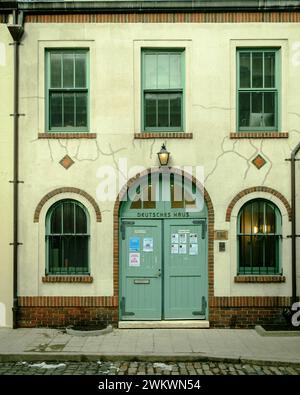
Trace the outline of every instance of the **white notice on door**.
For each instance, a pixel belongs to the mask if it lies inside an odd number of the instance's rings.
[[[171,254],[178,254],[178,244],[171,244]]]
[[[186,244],[179,244],[179,254],[186,254],[187,252],[187,248]]]
[[[136,252],[134,253],[129,253],[129,266],[138,267],[140,266],[140,253],[136,253]]]
[[[190,244],[189,249],[189,255],[198,255],[198,244]]]
[[[187,234],[185,233],[180,233],[179,236],[179,243],[186,243],[187,241]]]
[[[189,242],[192,244],[197,244],[198,242],[198,238],[197,234],[191,233],[189,238]]]
[[[146,252],[153,252],[153,238],[144,238],[143,241],[143,251]]]
[[[178,243],[178,233],[175,233],[171,235],[171,243],[174,243],[172,244],[177,243]]]

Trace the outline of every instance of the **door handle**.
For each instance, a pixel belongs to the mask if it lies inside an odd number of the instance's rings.
[[[161,277],[161,269],[158,269],[158,272],[156,276],[154,276],[158,278]]]

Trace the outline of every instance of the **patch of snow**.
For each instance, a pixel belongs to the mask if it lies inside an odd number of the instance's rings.
[[[153,366],[155,368],[159,368],[163,370],[166,370],[171,371],[173,369],[173,365],[169,365],[162,363],[154,363]]]
[[[52,369],[61,368],[66,366],[67,365],[63,363],[55,364],[48,364],[45,362],[40,362],[42,363],[37,363],[29,365],[31,367],[45,369]]]

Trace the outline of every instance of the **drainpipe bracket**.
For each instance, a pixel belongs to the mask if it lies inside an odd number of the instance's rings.
[[[300,159],[298,158],[294,158],[293,161],[300,161]],[[286,161],[292,161],[292,159],[291,158],[287,158],[287,159],[284,160]]]
[[[24,184],[24,181],[16,180],[17,181],[11,180],[10,179],[9,183],[16,184]]]
[[[292,238],[292,235],[288,235],[285,237],[289,238]],[[300,235],[294,235],[294,237],[300,237]]]
[[[9,243],[9,245],[23,245],[23,243],[17,242],[16,243],[12,242],[14,243]]]
[[[17,114],[11,113],[10,116],[25,116],[25,114],[23,113],[15,113]]]

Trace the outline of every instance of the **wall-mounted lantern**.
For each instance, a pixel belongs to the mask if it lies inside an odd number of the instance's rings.
[[[167,151],[165,144],[163,144],[160,151],[157,153],[160,164],[160,166],[167,166],[169,161],[170,152]]]

